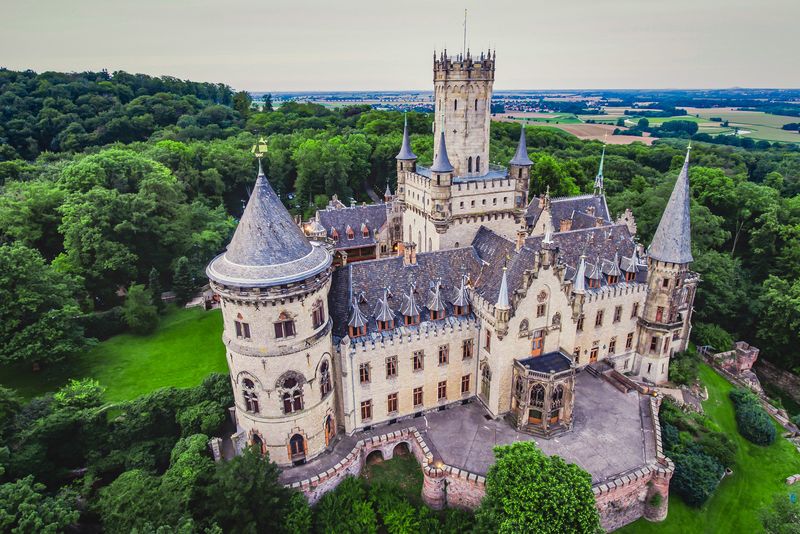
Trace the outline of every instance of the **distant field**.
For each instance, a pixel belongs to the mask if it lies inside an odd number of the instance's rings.
[[[530,123],[535,122],[549,124],[579,124],[582,122],[576,115],[569,113],[526,112],[512,112],[495,116],[495,120],[509,120]]]
[[[730,108],[685,108],[689,114],[693,115],[697,114],[702,119],[708,120],[712,117],[718,117],[729,121],[729,125],[750,132],[739,134],[758,140],[763,140],[800,143],[800,134],[786,130],[780,129],[783,125],[793,122],[800,122],[800,118],[776,115],[755,111],[741,111]],[[725,132],[720,123],[708,121],[700,131],[711,134]],[[726,130],[732,132],[732,127]]]
[[[580,139],[589,140],[604,140],[610,144],[629,144],[635,142],[643,143],[648,145],[652,144],[655,138],[623,135],[613,135],[613,131],[617,128],[614,124],[590,124],[583,122],[573,114],[531,113],[510,113],[493,117],[493,119],[503,122],[524,122],[526,126],[555,128],[568,133]],[[557,121],[555,117],[564,117]]]

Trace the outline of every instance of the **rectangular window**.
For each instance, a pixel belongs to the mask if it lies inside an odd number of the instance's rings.
[[[323,325],[325,318],[324,307],[320,302],[314,309],[312,315],[313,323],[313,327],[316,329]]]
[[[634,332],[631,332],[627,334],[626,343],[626,349],[631,349],[632,347]]]
[[[397,356],[392,356],[387,358],[386,359],[386,378],[393,378],[397,376]]]
[[[419,371],[423,370],[424,366],[424,351],[414,351],[412,358],[413,362],[413,371]]]
[[[286,320],[274,323],[275,335],[276,338],[290,337],[295,335],[294,320]]]
[[[390,393],[387,398],[387,413],[391,414],[398,411],[398,393]]]
[[[623,370],[627,370],[629,365],[629,360],[627,359],[625,359],[624,362]]]
[[[490,351],[491,347],[491,331],[487,329],[485,335],[485,349],[486,351]]]
[[[608,347],[609,354],[613,354],[615,353],[616,345],[616,336],[609,341],[609,349]]]
[[[663,352],[663,353],[667,353],[669,346],[670,341],[670,337],[668,336],[664,336]]]
[[[622,310],[622,306],[616,306],[614,314],[614,321],[615,323],[620,321],[621,320]]]
[[[580,351],[581,351],[580,347],[575,347],[574,351],[573,352],[573,361],[576,363],[578,363],[580,355]]]
[[[662,282],[662,288],[666,289],[669,288],[670,283],[670,279],[668,278],[664,278]]]
[[[678,340],[680,337],[681,330],[675,330],[673,333],[672,339],[674,340]]]
[[[449,360],[449,345],[443,345],[438,347],[438,361],[439,365],[444,365],[448,364]]]
[[[423,405],[423,387],[418,387],[413,389],[413,401],[414,407],[418,407]]]
[[[370,420],[372,417],[372,400],[365,400],[367,401],[362,401],[360,405],[361,409],[361,417],[362,421],[366,420]]]
[[[359,367],[359,378],[361,384],[370,383],[370,367],[369,363],[362,363]]]
[[[236,334],[237,338],[244,339],[250,339],[251,337],[250,332],[250,328],[249,323],[239,322],[241,321],[235,321],[235,326]]]
[[[467,359],[473,356],[473,339],[466,339],[468,340],[463,340],[462,345],[462,359]]]
[[[634,318],[638,316],[639,303],[637,302],[636,301],[633,305],[631,314],[631,318]]]
[[[661,322],[663,321],[663,317],[664,307],[658,305],[656,313],[656,319],[655,317],[656,322]]]
[[[604,311],[602,310],[598,310],[597,315],[596,313],[595,327],[599,327],[602,326],[603,320]]]
[[[461,381],[461,391],[462,395],[465,394],[469,393],[470,389],[470,374],[466,374],[468,375],[463,375]]]
[[[650,352],[654,352],[657,351],[658,341],[658,337],[656,336],[652,336],[651,339],[650,348]]]
[[[537,317],[541,317],[545,316],[546,306],[545,304],[540,304],[538,305],[537,306],[537,311],[536,315]]]
[[[584,327],[584,317],[582,314],[578,319],[577,323],[577,327],[576,329],[578,332],[583,331]]]
[[[437,392],[437,398],[439,401],[446,400],[447,398],[447,381],[445,380],[446,381],[441,381],[438,383]]]

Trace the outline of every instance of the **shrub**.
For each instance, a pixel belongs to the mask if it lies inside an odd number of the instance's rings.
[[[333,534],[341,532],[372,534],[377,533],[377,520],[374,510],[366,498],[365,492],[360,480],[352,477],[346,477],[335,490],[324,495],[320,500],[315,510],[315,531],[324,534]]]
[[[695,343],[699,346],[711,345],[716,352],[723,352],[733,349],[733,337],[729,333],[719,326],[715,324],[702,323],[698,322],[693,325],[692,332]]]
[[[713,493],[721,480],[724,469],[716,459],[695,449],[690,449],[683,453],[675,454],[671,457],[675,463],[675,471],[670,484],[677,494],[681,496],[688,505],[700,507]]]
[[[736,460],[736,455],[738,448],[735,442],[726,434],[719,432],[708,432],[700,437],[698,444],[703,452],[715,458],[725,467],[733,467]]]
[[[670,361],[669,368],[669,377],[671,381],[677,384],[689,385],[697,379],[699,370],[698,363],[698,358],[695,352],[687,350],[687,351],[675,354]]]
[[[94,338],[102,341],[126,331],[128,327],[123,315],[121,306],[117,306],[108,310],[99,312],[95,312],[84,315],[81,319],[87,337]]]
[[[751,391],[743,389],[737,389],[730,392],[730,397],[734,404],[736,415],[737,426],[741,435],[753,443],[764,446],[768,446],[774,442],[777,434],[771,418],[764,410],[761,406],[757,398]]]
[[[187,407],[179,411],[176,416],[176,419],[181,428],[183,437],[195,434],[216,435],[224,423],[225,417],[224,409],[213,401],[207,400]]]
[[[133,332],[140,335],[144,335],[152,333],[156,328],[158,324],[158,313],[156,308],[152,303],[152,294],[142,285],[133,284],[129,289],[123,307],[123,315],[127,324]]]

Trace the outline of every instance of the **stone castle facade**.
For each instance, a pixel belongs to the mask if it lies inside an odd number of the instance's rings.
[[[642,383],[660,384],[667,380],[670,355],[687,347],[697,275],[690,271],[688,155],[653,240],[647,250],[635,241],[636,224],[630,211],[613,221],[603,195],[602,157],[593,194],[567,198],[527,197],[531,166],[522,129],[515,156],[506,169],[488,165],[490,110],[495,54],[449,58],[443,54],[433,60],[436,107],[436,143],[432,167],[417,165],[406,128],[397,161],[397,195],[387,190],[385,203],[368,206],[331,206],[300,228],[291,218],[262,171],[228,249],[209,264],[207,274],[221,301],[226,352],[236,401],[234,446],[257,445],[281,466],[301,465],[325,454],[343,437],[469,402],[481,403],[489,418],[505,418],[516,430],[546,438],[574,429],[575,373],[603,362]]]

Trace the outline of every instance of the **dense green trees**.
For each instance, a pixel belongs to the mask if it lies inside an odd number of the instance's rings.
[[[593,533],[599,531],[599,518],[591,485],[591,476],[575,464],[568,464],[558,456],[546,456],[531,440],[494,448],[496,461],[487,474],[486,495],[476,513],[476,525],[479,532],[492,532],[511,533],[528,532],[547,533],[580,532]]]
[[[759,445],[766,446],[771,444],[775,441],[777,433],[771,417],[766,412],[755,395],[751,391],[743,389],[737,389],[730,392],[730,397],[734,405],[738,430],[748,440]]]
[[[790,500],[789,495],[781,494],[775,497],[772,507],[762,511],[761,516],[762,525],[766,534],[796,534],[800,533],[800,505],[795,501]]]

